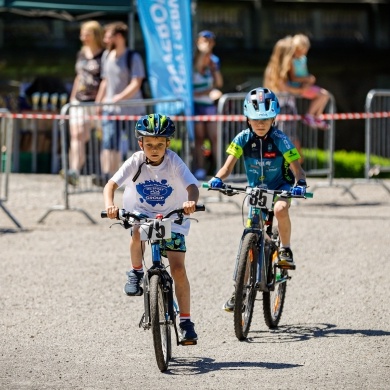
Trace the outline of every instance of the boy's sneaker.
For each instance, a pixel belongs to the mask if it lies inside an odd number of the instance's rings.
[[[127,271],[128,280],[125,285],[124,287],[124,291],[126,295],[131,296],[139,296],[143,294],[143,290],[140,286],[140,284],[144,275],[144,272],[140,272],[132,270],[128,272]]]
[[[189,342],[195,342],[199,339],[194,329],[194,323],[192,322],[188,319],[179,323],[179,328],[180,342],[182,343]]]
[[[293,256],[292,252],[290,248],[288,248],[280,247],[278,251],[279,260],[277,264],[278,267],[284,269],[288,269],[295,270],[296,266],[293,260]]]
[[[79,174],[77,171],[73,170],[68,170],[67,173],[67,183],[73,186],[77,186],[79,183]],[[60,176],[63,178],[65,178],[65,173],[63,169],[60,172]]]
[[[315,116],[309,115],[311,114],[307,114],[303,117],[302,121],[304,124],[312,128],[317,128],[317,123],[314,117]]]
[[[223,308],[224,310],[228,312],[232,312],[234,311],[235,299],[235,293],[234,291],[230,299],[224,303]]]

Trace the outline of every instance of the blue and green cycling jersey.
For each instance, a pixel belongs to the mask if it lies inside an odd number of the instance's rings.
[[[270,189],[280,189],[287,185],[291,186],[294,182],[294,176],[289,167],[290,163],[296,160],[300,159],[300,155],[290,139],[279,129],[272,127],[264,137],[256,136],[249,128],[240,132],[233,140],[227,148],[227,153],[238,159],[243,156],[249,186],[253,187],[264,184]]]

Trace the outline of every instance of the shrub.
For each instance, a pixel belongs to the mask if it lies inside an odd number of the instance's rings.
[[[334,178],[365,178],[365,163],[366,159],[365,154],[361,152],[340,150],[334,152]],[[326,167],[328,154],[322,150],[303,149],[303,154],[309,166],[316,166],[320,169]],[[371,166],[390,167],[390,159],[381,157],[379,156],[371,155]],[[376,178],[390,178],[390,173],[381,172]]]

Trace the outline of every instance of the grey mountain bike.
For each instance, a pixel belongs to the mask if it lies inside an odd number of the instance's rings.
[[[162,260],[159,244],[161,240],[171,238],[171,224],[174,223],[181,225],[185,219],[184,208],[179,208],[170,212],[165,216],[160,214],[153,218],[143,218],[136,214],[127,211],[123,209],[119,210],[118,217],[120,225],[127,229],[131,228],[136,225],[140,226],[141,241],[147,241],[151,244],[152,264],[147,270],[143,279],[144,312],[139,323],[139,327],[152,330],[154,350],[158,368],[163,372],[167,370],[169,361],[172,357],[172,347],[171,336],[173,327],[176,337],[176,341],[177,345],[196,345],[197,341],[192,341],[180,340],[176,323],[176,318],[179,313],[179,309],[174,297],[173,280]],[[205,211],[205,205],[196,205],[196,211]],[[101,211],[101,218],[107,218],[106,211]],[[172,221],[170,217],[176,214],[176,218]]]
[[[294,195],[289,191],[270,190],[256,187],[235,187],[225,184],[224,188],[212,188],[205,182],[202,187],[221,192],[225,195],[230,196],[245,194],[248,202],[248,213],[246,225],[241,238],[234,271],[235,289],[234,320],[235,335],[240,340],[245,340],[250,330],[257,293],[261,291],[263,300],[263,312],[266,325],[270,328],[276,328],[279,324],[284,306],[287,288],[287,281],[291,279],[287,271],[292,267],[283,268],[279,264],[278,249],[280,244],[278,228],[273,225],[274,216],[273,209],[275,196],[286,198],[310,198],[314,195],[308,192],[303,196]]]

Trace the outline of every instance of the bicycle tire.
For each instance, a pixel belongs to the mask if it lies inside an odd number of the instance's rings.
[[[163,291],[159,275],[153,275],[150,279],[150,308],[151,324],[156,361],[161,372],[166,371],[171,357],[171,329],[166,317],[168,301],[167,300],[167,296]]]
[[[266,325],[271,329],[277,328],[281,318],[284,306],[287,289],[287,281],[282,283],[276,284],[273,291],[263,292],[263,312]],[[279,245],[279,233],[275,228],[273,231],[273,239],[276,245],[273,249],[269,251],[267,261],[269,273],[268,271],[269,278],[268,281],[269,284],[278,279],[287,277],[289,271],[277,268],[276,269],[276,275],[274,275],[274,263],[278,260],[277,249]]]
[[[242,243],[238,259],[238,266],[236,278],[234,316],[234,324],[235,334],[238,340],[246,340],[251,325],[255,301],[257,292],[256,287],[257,262],[258,256],[257,235],[253,233],[249,233],[244,236]]]

